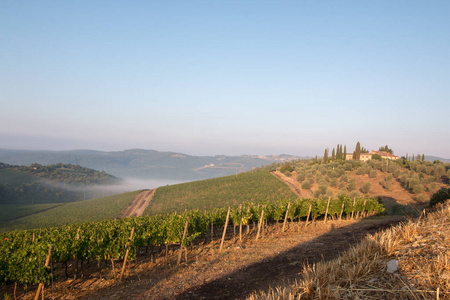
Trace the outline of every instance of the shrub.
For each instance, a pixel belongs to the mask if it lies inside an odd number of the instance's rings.
[[[325,194],[327,198],[332,197],[334,197],[333,191],[329,190],[327,190],[326,194]]]
[[[302,189],[307,190],[311,188],[311,185],[309,180],[304,181],[301,185]]]
[[[383,181],[382,184],[383,187],[388,190],[390,189],[392,185],[392,181]]]
[[[345,175],[342,175],[340,180],[342,181],[340,182],[348,182],[348,176],[344,174]]]
[[[313,196],[314,194],[314,198],[320,198],[320,197],[322,194],[320,190],[316,190],[315,192],[314,190]]]
[[[332,187],[336,187],[337,185],[337,179],[334,177],[330,179],[329,185]]]
[[[321,194],[326,194],[327,190],[327,184],[319,184],[318,190],[319,190]]]
[[[282,165],[280,169],[281,174],[282,173],[291,172],[294,170],[292,166],[291,165],[286,163],[287,164]]]
[[[299,182],[303,182],[305,179],[305,175],[304,171],[301,171],[297,172],[297,181]]]
[[[350,198],[357,198],[361,196],[359,192],[357,191],[352,191],[349,195]]]
[[[425,188],[424,187],[422,184],[418,183],[419,184],[415,184],[412,188],[412,190],[414,194],[418,194],[423,192]]]
[[[349,183],[347,189],[348,187],[348,189],[350,192],[356,190],[357,186],[356,187],[356,182],[353,178]]]
[[[371,187],[371,183],[370,182],[366,182],[362,185],[361,189],[361,193],[362,191],[365,195],[366,194],[370,191]]]
[[[432,207],[439,203],[447,201],[449,198],[450,200],[450,188],[448,188],[442,187],[441,189],[433,194],[430,199],[430,207]]]
[[[369,172],[369,177],[372,178],[376,178],[378,174],[376,170],[374,170],[374,169]]]
[[[399,169],[397,169],[392,172],[392,173],[395,178],[398,178],[400,176],[401,172],[401,170]]]

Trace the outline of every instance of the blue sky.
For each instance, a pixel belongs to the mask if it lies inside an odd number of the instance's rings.
[[[64,150],[75,149],[120,150],[135,148],[175,151],[196,155],[280,154],[323,155],[323,149],[341,143],[352,149],[358,141],[369,150],[387,144],[399,155],[418,153],[450,157],[449,121],[450,95],[450,1],[112,1],[1,1],[0,7],[0,148]]]

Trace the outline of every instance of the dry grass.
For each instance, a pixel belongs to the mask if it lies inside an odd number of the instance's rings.
[[[248,300],[263,299],[450,299],[450,202],[440,206],[436,210],[422,215],[418,220],[399,225],[388,230],[369,236],[357,246],[349,250],[335,260],[305,267],[302,279],[294,284],[273,289],[266,293],[254,293]],[[398,270],[392,273],[387,272],[387,263],[392,260],[398,261]]]

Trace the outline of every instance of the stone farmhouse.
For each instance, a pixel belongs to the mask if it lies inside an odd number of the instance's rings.
[[[373,150],[369,153],[361,153],[360,156],[360,160],[364,162],[365,162],[372,159],[372,155],[376,154],[380,155],[382,159],[396,160],[400,158],[399,157],[395,155],[388,153],[390,152],[378,151]],[[346,160],[351,160],[353,159],[353,155],[352,153],[348,153],[347,155],[346,153]]]

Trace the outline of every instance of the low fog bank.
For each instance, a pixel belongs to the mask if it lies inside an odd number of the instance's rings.
[[[138,179],[128,178],[124,179],[123,183],[118,185],[108,186],[104,186],[104,188],[111,190],[117,191],[117,193],[147,189],[151,189],[156,188],[162,186],[171,185],[186,182],[189,180],[182,181],[178,180],[160,179]]]
[[[56,187],[70,193],[76,193],[81,199],[87,199],[98,198],[139,190],[156,188],[162,186],[171,185],[188,181],[179,181],[163,179],[153,179],[149,180],[141,179],[133,179],[129,178],[127,179],[123,179],[120,184],[112,185],[100,185],[80,186],[76,186],[68,184],[60,183],[55,183],[47,180],[43,183],[50,187]]]

